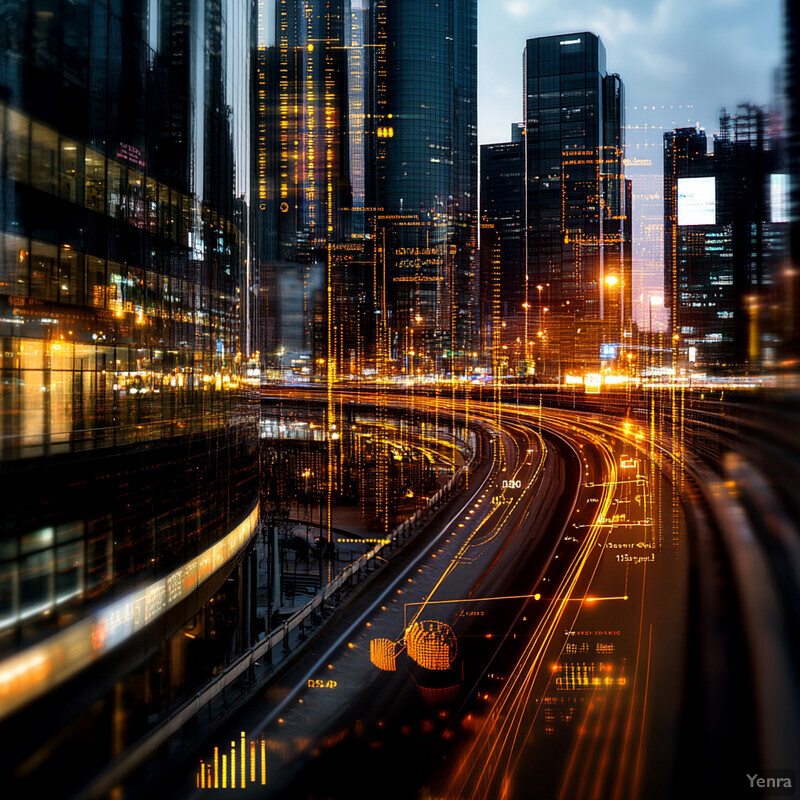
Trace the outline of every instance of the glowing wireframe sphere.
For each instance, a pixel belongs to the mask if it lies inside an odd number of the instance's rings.
[[[423,668],[431,670],[448,670],[457,656],[457,638],[451,627],[445,623],[435,620],[415,621],[406,631],[405,642],[409,656]]]

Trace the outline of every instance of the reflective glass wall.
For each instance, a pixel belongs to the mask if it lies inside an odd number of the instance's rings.
[[[387,238],[380,257],[386,259],[386,288],[392,356],[404,370],[408,358],[422,358],[416,369],[426,374],[463,370],[472,357],[477,315],[477,287],[475,281],[475,249],[477,242],[477,9],[476,0],[449,0],[432,3],[393,3],[377,0],[375,7],[378,140],[378,203],[384,212],[378,224]],[[415,329],[415,344],[411,342],[410,329]]]
[[[0,6],[0,274],[0,336],[2,340],[2,391],[0,403],[0,469],[4,474],[0,562],[0,636],[42,613],[52,622],[59,604],[85,601],[92,587],[167,571],[232,528],[257,502],[251,439],[256,429],[243,380],[250,320],[247,310],[251,289],[248,243],[251,3],[247,0],[108,0],[29,0]]]

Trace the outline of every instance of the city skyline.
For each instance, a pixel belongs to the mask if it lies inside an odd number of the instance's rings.
[[[762,3],[757,19],[748,14],[747,4],[736,0],[704,0],[690,5],[680,0],[607,0],[599,3],[580,0],[567,6],[534,0],[505,0],[501,3],[479,0],[478,83],[478,144],[507,142],[510,126],[521,120],[523,53],[528,38],[586,30],[598,35],[606,47],[610,72],[618,72],[625,79],[626,157],[633,190],[633,315],[638,324],[666,331],[669,321],[667,309],[651,305],[651,299],[664,296],[662,201],[662,132],[681,127],[698,127],[707,131],[712,146],[721,108],[734,109],[740,103],[772,104],[776,99],[773,75],[783,56],[779,0]],[[680,70],[673,69],[680,55]],[[696,81],[698,73],[707,77]]]
[[[782,43],[773,0],[756,14],[750,0],[499,0],[22,0],[0,4],[0,771],[8,797],[122,800],[197,798],[200,791],[234,789],[256,800],[531,800],[673,800],[676,796],[764,798],[766,788],[792,789],[800,770],[800,228],[800,4],[785,0]],[[769,62],[781,60],[784,90],[771,95]],[[479,46],[484,96],[479,138]]]
[[[578,1],[567,6],[538,0],[479,0],[478,81],[478,139],[480,144],[506,141],[511,123],[520,121],[522,60],[526,39],[585,30],[600,36],[609,54],[609,69],[626,77],[626,110],[631,122],[637,109],[663,110],[665,120],[670,120],[670,110],[678,123],[714,130],[721,105],[731,108],[744,101],[765,105],[772,101],[773,70],[780,65],[783,53],[781,34],[781,2],[772,0],[759,4],[759,14],[754,18],[747,0],[703,0],[694,4],[679,0],[606,0],[602,2]],[[697,73],[704,74],[704,80],[697,81]]]

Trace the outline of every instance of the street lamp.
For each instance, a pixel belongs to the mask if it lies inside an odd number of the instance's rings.
[[[305,538],[307,547],[308,547],[310,515],[312,510],[312,508],[309,497],[309,479],[312,475],[312,473],[308,468],[302,471],[302,476],[304,480],[304,497],[306,505],[306,534]]]
[[[546,285],[540,283],[536,285],[538,299],[538,333],[540,338],[542,337],[543,321],[543,313],[547,310],[543,308],[542,293]],[[542,374],[544,373],[545,367],[545,354],[543,345],[541,349],[542,367]],[[549,283],[547,285],[549,288]]]
[[[415,356],[419,353],[421,356],[422,346],[422,331],[420,331],[420,336],[417,347],[414,346],[414,330],[413,326],[410,326],[410,348],[408,353],[411,357],[410,368],[407,360],[406,371],[411,377],[413,382],[414,375],[416,374],[415,365]],[[413,317],[418,326],[423,321],[423,317],[418,313]]]
[[[530,305],[527,301],[522,304],[525,315],[524,334],[525,350],[524,348],[525,358],[525,365],[526,373],[528,370],[529,361],[528,336],[528,321],[529,319],[528,314]]]
[[[653,346],[654,338],[653,333],[652,312],[654,306],[661,307],[663,306],[664,300],[663,296],[652,295],[649,297],[648,310],[649,314],[648,325],[650,348],[649,346],[650,362],[650,366],[652,370],[654,360]]]
[[[623,327],[622,308],[621,285],[620,288],[620,294],[618,298],[618,303],[619,315],[614,314],[613,304],[611,302],[611,296],[610,292],[620,285],[620,280],[618,276],[613,274],[609,274],[604,278],[604,282],[609,290],[609,304],[612,308],[611,318],[618,316],[619,330],[615,330],[615,326],[609,326],[607,329],[612,340],[612,353],[613,351],[613,339],[618,338],[617,346],[618,358],[623,344]]]
[[[503,366],[502,350],[506,349],[506,346],[502,344],[502,332],[505,327],[506,329],[506,322],[501,322],[498,335],[497,345],[495,351],[495,359],[497,363],[493,368],[496,369],[497,373],[494,377],[496,381],[502,382]]]

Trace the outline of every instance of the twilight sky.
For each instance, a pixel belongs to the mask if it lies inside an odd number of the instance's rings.
[[[734,114],[737,103],[752,102],[762,105],[771,103],[773,74],[782,57],[782,0],[478,0],[478,137],[480,143],[509,141],[511,123],[522,120],[522,55],[527,37],[588,31],[598,34],[606,47],[607,71],[619,73],[626,89],[626,175],[633,180],[633,313],[639,324],[665,330],[667,313],[652,304],[663,296],[663,130],[698,124],[708,132],[709,142],[717,131],[720,106]]]
[[[714,133],[719,107],[726,104],[731,111],[737,103],[747,101],[766,103],[771,99],[771,73],[781,58],[781,0],[478,0],[479,106],[479,141],[483,143],[509,140],[511,123],[522,118],[522,54],[527,37],[587,30],[600,36],[607,50],[607,70],[619,73],[625,85],[627,106],[694,105],[694,121]]]

